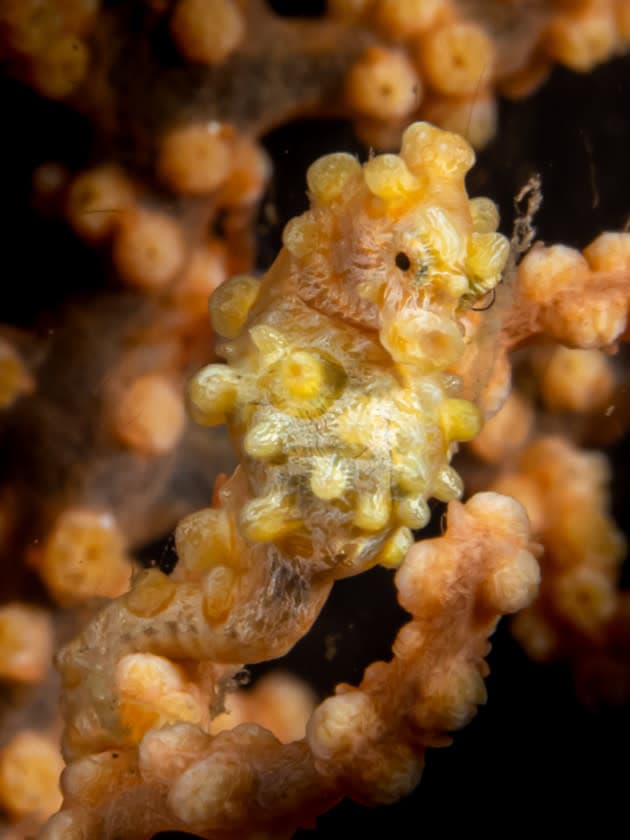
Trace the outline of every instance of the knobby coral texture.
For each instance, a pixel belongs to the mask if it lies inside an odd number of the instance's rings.
[[[0,350],[0,550],[5,566],[0,623],[0,797],[2,838],[91,838],[305,838],[386,828],[406,837],[412,825],[468,830],[483,801],[565,822],[569,811],[616,822],[620,777],[608,769],[626,750],[621,736],[630,690],[630,605],[623,586],[627,508],[627,318],[630,284],[628,116],[630,8],[624,0],[331,0],[330,4],[248,0],[5,0],[0,6],[2,88],[11,120],[4,136],[9,222]]]

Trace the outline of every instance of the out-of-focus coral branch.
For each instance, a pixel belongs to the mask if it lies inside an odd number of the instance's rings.
[[[571,662],[586,697],[598,701],[626,702],[630,676],[623,653],[630,639],[626,594],[618,590],[621,567],[626,547],[624,539],[608,513],[609,466],[603,453],[581,452],[565,440],[555,437],[541,437],[524,448],[514,469],[505,471],[495,484],[496,489],[518,498],[526,507],[536,536],[543,545],[541,594],[533,605],[518,615],[513,624],[514,633],[532,658],[543,661],[563,658]],[[599,676],[599,685],[591,685],[587,674],[595,668]]]
[[[60,328],[53,328],[33,374],[36,389],[5,415],[3,425],[3,511],[5,515],[1,547],[3,556],[24,552],[28,546],[31,561],[40,571],[53,596],[64,602],[118,594],[127,587],[130,571],[127,549],[163,535],[183,513],[211,498],[213,476],[207,477],[206,466],[218,454],[217,445],[186,421],[181,389],[196,355],[194,342],[184,340],[191,320],[183,313],[171,312],[168,301],[153,302],[137,295],[116,293],[86,300],[65,313]],[[6,582],[20,593],[18,575]]]
[[[0,608],[0,758],[0,805],[3,815],[0,830],[1,840],[13,840],[34,835],[45,820],[59,808],[61,801],[59,777],[64,765],[60,747],[61,723],[58,705],[60,681],[52,662],[52,653],[76,634],[84,622],[80,614],[59,610],[54,613],[41,607],[14,601]]]

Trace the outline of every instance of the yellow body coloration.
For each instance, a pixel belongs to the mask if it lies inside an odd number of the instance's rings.
[[[461,398],[461,383],[455,372],[468,346],[460,318],[471,305],[498,284],[508,256],[509,242],[497,232],[498,214],[490,199],[468,199],[463,180],[475,157],[463,138],[418,122],[405,131],[401,153],[376,156],[362,166],[348,154],[333,154],[314,162],[307,175],[311,209],[286,225],[283,251],[262,281],[239,277],[222,285],[210,303],[213,325],[227,340],[218,350],[228,363],[211,365],[194,377],[189,391],[195,418],[208,425],[226,421],[239,447],[249,493],[237,523],[241,536],[253,543],[269,542],[288,559],[293,555],[337,576],[359,572],[378,561],[390,566],[401,561],[409,544],[409,528],[421,528],[429,519],[428,499],[452,500],[461,494],[461,481],[449,464],[458,442],[472,439],[482,425],[476,405]]]

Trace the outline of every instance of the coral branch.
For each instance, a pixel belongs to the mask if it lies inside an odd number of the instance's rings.
[[[400,601],[414,616],[396,638],[392,662],[372,664],[357,689],[343,684],[312,713],[306,740],[282,744],[270,731],[249,723],[213,736],[188,722],[149,729],[136,745],[111,749],[73,761],[63,775],[64,809],[49,822],[40,837],[50,840],[96,836],[133,840],[167,828],[192,831],[206,838],[254,837],[261,831],[272,837],[286,837],[345,795],[370,804],[394,801],[415,787],[422,773],[424,748],[448,744],[448,734],[466,724],[485,697],[487,640],[501,614],[517,611],[535,595],[540,573],[530,544],[527,517],[517,502],[495,493],[479,494],[465,505],[451,503],[445,536],[413,546],[396,575]],[[104,625],[101,620],[79,643],[84,649]],[[75,646],[63,659],[76,665],[80,656]],[[156,674],[145,676],[156,685]]]

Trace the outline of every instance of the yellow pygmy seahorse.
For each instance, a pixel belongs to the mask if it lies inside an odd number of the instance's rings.
[[[461,495],[461,479],[449,463],[458,442],[473,438],[480,426],[479,410],[462,396],[457,367],[467,349],[462,319],[471,306],[499,283],[509,253],[509,241],[497,231],[497,207],[487,198],[468,199],[463,179],[475,160],[471,147],[461,137],[418,122],[405,130],[400,155],[382,154],[362,165],[350,154],[331,154],[313,163],[307,175],[311,209],[285,226],[282,252],[262,280],[238,275],[219,287],[211,301],[211,318],[216,332],[226,340],[218,350],[228,364],[211,364],[195,376],[189,390],[195,418],[206,426],[226,422],[237,445],[247,484],[247,498],[238,515],[238,531],[249,543],[269,543],[290,562],[308,562],[311,575],[321,570],[335,578],[359,572],[375,563],[398,566],[412,541],[411,529],[423,528],[429,517],[428,500],[433,497],[446,502]]]

